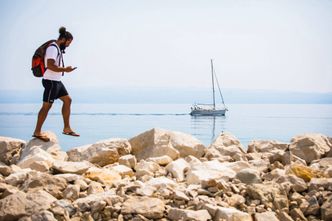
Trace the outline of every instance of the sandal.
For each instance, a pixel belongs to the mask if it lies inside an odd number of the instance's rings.
[[[50,138],[44,135],[32,135],[32,137],[36,138],[45,142],[49,142],[50,140]]]
[[[81,136],[73,131],[70,132],[63,132],[64,135],[75,136],[73,137],[77,137]]]

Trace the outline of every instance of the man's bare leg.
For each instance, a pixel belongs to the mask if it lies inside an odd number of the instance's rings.
[[[64,128],[63,130],[64,134],[69,135],[76,136],[80,136],[74,132],[73,131],[71,128],[70,123],[71,105],[72,100],[70,96],[68,95],[58,98],[61,99],[63,101],[62,112],[64,124]]]
[[[34,136],[38,137],[42,136],[43,137],[47,137],[41,133],[41,129],[43,124],[45,121],[47,117],[48,113],[52,106],[52,103],[44,102],[43,103],[42,108],[40,110],[38,114],[38,117],[36,126],[35,130],[33,134]]]

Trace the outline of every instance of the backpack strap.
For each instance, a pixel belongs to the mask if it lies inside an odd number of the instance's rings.
[[[58,45],[57,47],[54,43],[53,45],[54,42],[52,42],[48,47],[52,46],[56,47],[58,53],[57,56],[58,58],[61,54],[62,67],[64,67],[64,62],[62,53],[60,53],[60,51],[58,47]],[[62,72],[62,76],[64,76],[64,72]],[[60,66],[60,59],[59,61],[59,65],[57,66]]]

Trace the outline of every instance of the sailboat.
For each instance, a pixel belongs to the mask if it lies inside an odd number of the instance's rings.
[[[213,102],[212,104],[194,104],[191,108],[191,110],[190,115],[195,116],[225,116],[226,111],[228,111],[228,110],[224,102],[224,100],[222,95],[217,77],[214,70],[213,64],[213,60],[211,58],[211,70],[212,82]],[[216,106],[215,91],[215,79],[219,90],[219,91],[222,103],[223,104],[217,105]]]

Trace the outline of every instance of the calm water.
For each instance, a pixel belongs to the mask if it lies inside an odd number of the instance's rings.
[[[228,104],[227,117],[193,117],[189,115],[190,104],[73,104],[71,120],[72,128],[81,134],[80,138],[66,136],[61,134],[63,124],[62,120],[60,103],[56,103],[52,109],[44,125],[43,130],[50,130],[57,134],[61,146],[64,150],[105,139],[118,137],[123,138],[130,138],[154,127],[184,132],[191,134],[208,146],[222,131],[232,132],[246,147],[251,140],[266,139],[287,142],[296,135],[310,132],[321,133],[332,137],[332,105],[302,104],[304,105],[274,104]],[[40,104],[0,104],[0,136],[6,136],[18,138],[28,141],[31,137],[35,124]]]

